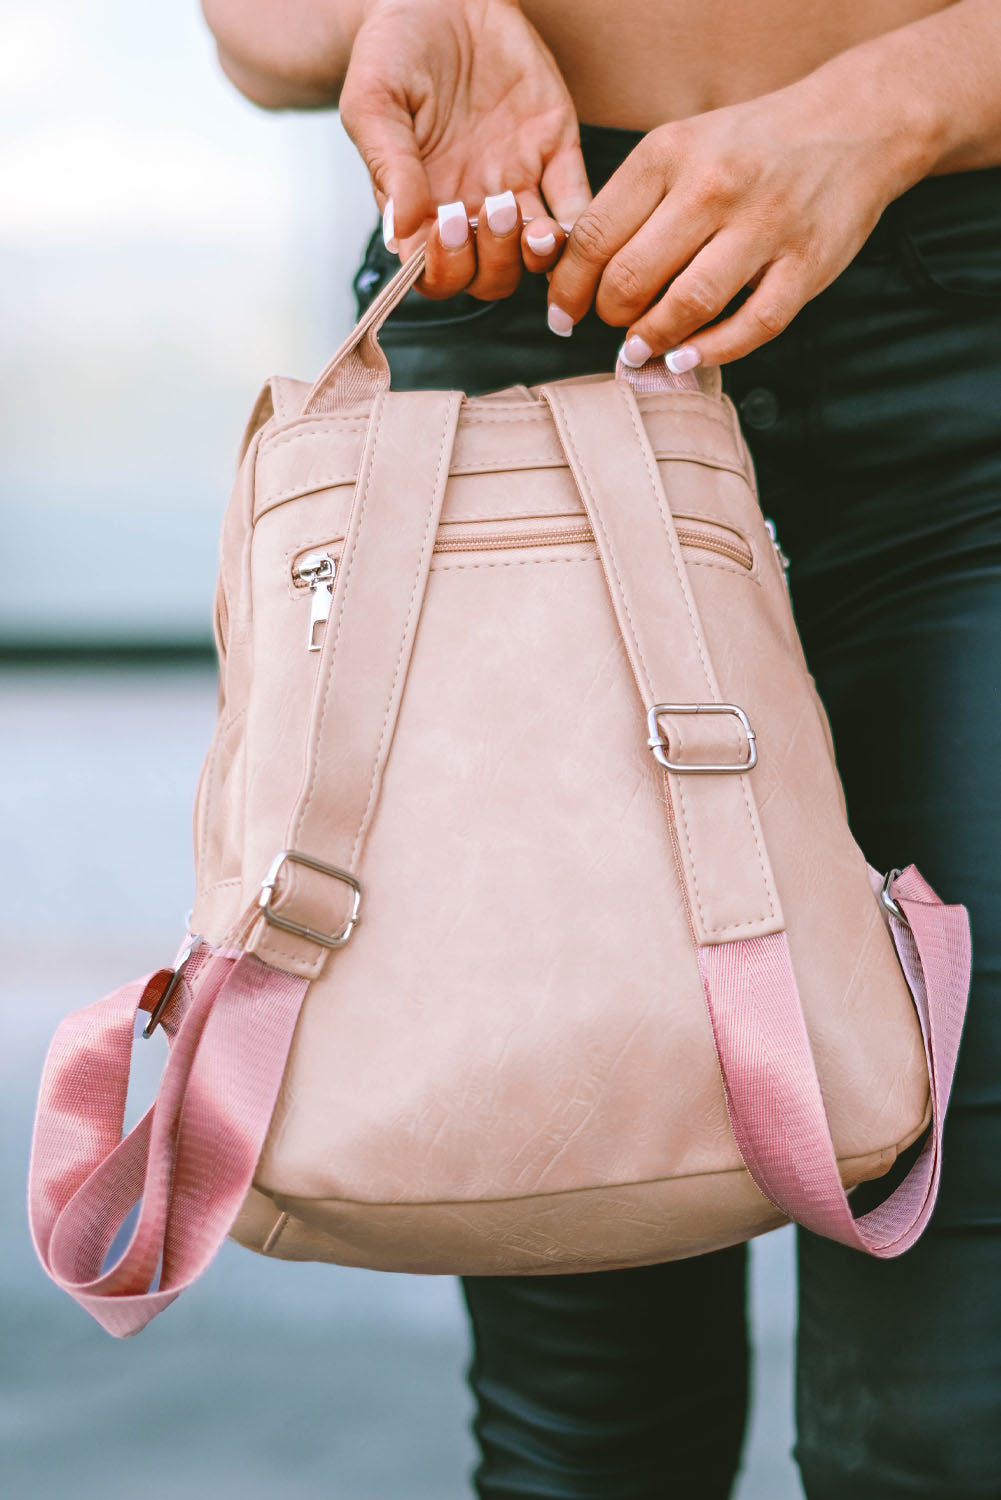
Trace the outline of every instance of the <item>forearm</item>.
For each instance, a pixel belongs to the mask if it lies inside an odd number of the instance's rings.
[[[923,177],[1001,164],[1001,0],[960,0],[947,8],[839,54],[804,81],[829,91],[832,98],[857,100],[863,120],[870,106],[884,118],[891,134],[893,119],[899,122],[904,170],[910,181],[902,181],[901,190]]]
[[[221,67],[234,85],[253,102],[267,109],[331,108],[337,104],[356,35],[362,20],[365,0],[201,0],[206,22],[216,39]]]

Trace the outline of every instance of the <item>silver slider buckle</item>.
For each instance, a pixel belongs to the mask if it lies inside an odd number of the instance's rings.
[[[203,939],[198,933],[190,936],[177,959],[162,993],[150,1012],[149,1019],[141,1034],[143,1039],[150,1039],[154,1034],[168,1003],[175,992],[182,976],[182,972],[190,957],[203,944]]]
[[[885,874],[879,894],[879,900],[885,911],[908,928],[910,925],[906,916],[896,899],[891,894],[891,888],[896,879],[903,873],[899,868],[892,868]]]
[[[674,774],[705,774],[744,773],[753,768],[758,761],[755,735],[745,712],[738,705],[713,703],[659,703],[652,706],[648,713],[649,746],[658,762]],[[736,718],[745,735],[748,751],[747,760],[730,763],[689,763],[672,761],[667,754],[668,741],[660,732],[659,717],[664,714],[701,714],[705,713],[726,714]]]
[[[276,855],[261,885],[258,905],[263,916],[270,925],[292,933],[330,949],[336,949],[346,943],[358,921],[361,896],[361,884],[351,873],[311,857],[292,850],[283,850]],[[343,927],[334,934],[324,933],[297,922],[275,910],[271,902],[279,873],[286,862],[299,864],[331,877],[349,886],[353,892],[352,909]]]

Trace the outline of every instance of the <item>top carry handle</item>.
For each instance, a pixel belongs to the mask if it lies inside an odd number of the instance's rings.
[[[423,244],[416,249],[376,296],[320,374],[306,397],[301,414],[305,416],[341,410],[372,399],[378,393],[389,389],[391,379],[388,361],[379,343],[379,332],[388,317],[419,279],[424,269],[427,248]],[[653,392],[672,389],[700,390],[711,396],[720,396],[721,379],[718,367],[706,367],[678,376],[668,371],[662,357],[655,357],[637,370],[618,362],[615,374],[640,392]]]

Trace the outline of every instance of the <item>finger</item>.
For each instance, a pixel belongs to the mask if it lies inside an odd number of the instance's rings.
[[[600,318],[613,326],[626,326],[639,319],[663,291],[701,251],[720,227],[718,209],[687,195],[683,197],[670,193],[626,244],[612,256],[601,275],[595,298],[595,308]]]
[[[551,276],[549,294],[549,325],[553,332],[567,335],[590,306],[605,267],[615,254],[629,241],[655,210],[664,197],[666,174],[670,175],[670,162],[659,161],[643,150],[642,142],[576,220],[564,250]]]
[[[538,192],[527,190],[517,195],[522,218],[521,246],[522,258],[526,269],[534,273],[547,271],[554,265],[566,240],[566,232],[556,219],[550,216]]]
[[[520,280],[523,268],[521,249],[521,213],[514,192],[506,191],[499,194],[486,196],[479,214],[476,235],[476,273],[467,288],[469,294],[482,300],[494,300],[508,296],[515,290]]]
[[[672,282],[663,296],[631,325],[622,349],[622,357],[627,364],[639,365],[651,356],[681,346],[721,312],[761,267],[764,257],[746,237],[724,231],[712,238]]]
[[[809,291],[803,274],[790,257],[783,257],[767,267],[753,291],[733,314],[698,335],[694,348],[703,364],[720,365],[745,356],[783,332],[813,293]]]
[[[418,285],[420,291],[434,299],[447,298],[465,289],[476,275],[476,253],[465,205],[460,201],[438,206],[436,222],[428,236],[425,268]]]
[[[433,216],[434,208],[428,176],[417,145],[412,118],[392,97],[381,92],[352,102],[346,117],[343,101],[341,112],[348,133],[358,149],[370,173],[380,211],[383,215],[383,236],[388,249],[397,252],[403,239],[414,237],[427,219]]]
[[[578,138],[573,142],[559,148],[545,164],[540,183],[541,192],[550,212],[557,222],[565,226],[571,226],[590,204],[593,198]]]

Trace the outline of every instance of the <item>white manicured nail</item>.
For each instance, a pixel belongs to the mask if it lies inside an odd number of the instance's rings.
[[[701,356],[696,348],[691,345],[684,345],[665,353],[665,362],[668,369],[675,374],[683,374],[697,367],[701,362]]]
[[[555,248],[556,238],[554,233],[550,232],[542,236],[526,235],[526,243],[534,254],[541,257],[549,254]]]
[[[652,350],[645,340],[637,335],[633,335],[624,342],[619,352],[619,357],[624,364],[631,368],[639,368],[652,358]]]
[[[504,235],[510,233],[519,222],[520,217],[516,200],[512,191],[506,191],[501,194],[484,198],[484,209],[489,227],[495,235]]]
[[[389,252],[394,253],[398,252],[398,242],[395,236],[394,207],[392,196],[385,204],[382,220],[382,234],[385,247]]]
[[[553,333],[561,337],[568,337],[573,333],[574,323],[570,315],[556,304],[549,304],[547,315],[547,320],[549,328]]]
[[[456,250],[465,245],[469,235],[469,224],[464,202],[459,201],[438,206],[437,217],[439,234],[442,245],[446,248]]]

